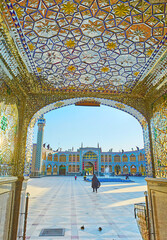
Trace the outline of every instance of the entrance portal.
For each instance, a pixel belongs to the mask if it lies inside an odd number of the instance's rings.
[[[66,175],[66,166],[65,165],[61,165],[59,168],[59,175]]]
[[[87,175],[93,175],[94,173],[94,167],[93,163],[89,162],[87,162],[84,167],[84,170]]]

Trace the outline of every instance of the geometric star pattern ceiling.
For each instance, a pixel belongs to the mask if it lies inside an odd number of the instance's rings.
[[[55,88],[96,89],[106,89],[110,91],[127,92],[132,89],[138,79],[139,74],[164,36],[167,32],[167,5],[166,0],[103,0],[71,0],[67,1],[59,0],[8,0],[6,2],[16,28],[20,26],[20,31],[24,38],[23,46],[29,56],[32,68],[37,75],[44,79]]]

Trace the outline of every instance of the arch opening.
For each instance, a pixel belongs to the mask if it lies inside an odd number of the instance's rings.
[[[62,164],[62,165],[59,166],[59,175],[66,175],[66,166]]]
[[[86,162],[84,166],[84,170],[86,175],[93,175],[94,173],[94,164],[91,162]]]
[[[103,105],[112,107],[123,111],[131,115],[137,119],[141,125],[143,132],[144,142],[145,154],[147,162],[146,171],[147,171],[147,175],[152,176],[152,167],[151,163],[150,150],[148,128],[148,124],[144,116],[139,112],[135,109],[129,106],[116,101],[112,100],[97,98],[74,98],[72,99],[68,99],[63,101],[59,101],[55,103],[50,104],[46,106],[41,109],[35,114],[34,115],[30,122],[28,129],[27,142],[27,151],[25,152],[30,152],[31,150],[32,142],[29,140],[32,139],[33,129],[34,126],[36,121],[40,118],[41,114],[44,114],[56,109],[74,104],[80,100],[91,99],[95,100],[99,102]],[[26,153],[26,163],[30,163],[30,157],[28,158]],[[103,167],[101,167],[101,172],[104,172]],[[66,162],[65,157],[63,158],[65,159],[60,162]],[[125,156],[124,161],[126,161],[126,157]],[[119,162],[121,161],[117,161],[115,162]],[[28,166],[28,164],[25,165]]]

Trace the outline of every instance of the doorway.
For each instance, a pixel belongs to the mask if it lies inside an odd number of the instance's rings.
[[[65,165],[61,165],[59,168],[59,175],[66,175],[66,166]]]
[[[94,167],[93,163],[89,162],[87,162],[84,167],[84,172],[85,170],[86,175],[93,175],[94,173]]]

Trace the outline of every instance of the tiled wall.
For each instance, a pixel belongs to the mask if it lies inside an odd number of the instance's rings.
[[[151,126],[153,142],[154,161],[155,163],[155,171],[156,177],[165,178],[167,178],[167,168],[166,170],[167,162],[167,95],[166,98],[164,96],[156,102],[155,103],[153,106],[153,116],[151,122]]]
[[[15,183],[17,179],[18,178],[12,177],[10,178],[0,178],[0,239],[1,239],[5,240],[10,239],[10,232],[11,220],[13,209],[13,202],[15,191]]]

